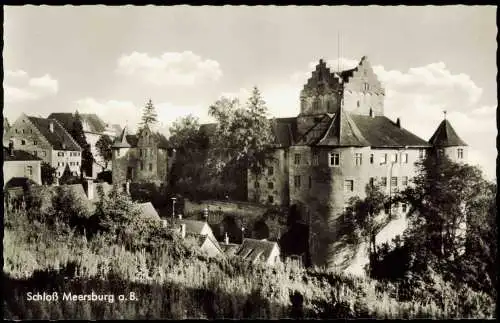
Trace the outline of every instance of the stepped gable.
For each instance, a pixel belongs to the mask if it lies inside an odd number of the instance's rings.
[[[430,146],[425,140],[417,136],[405,129],[399,126],[388,118],[384,116],[375,116],[373,117],[353,114],[349,117],[354,123],[359,131],[368,142],[371,147],[381,148],[388,147],[386,148],[407,147],[420,147],[424,148]]]
[[[429,141],[430,144],[436,147],[443,147],[464,146],[468,145],[458,136],[448,120],[444,119],[440,124],[435,132],[432,136]]]
[[[312,92],[317,91],[321,93],[327,92],[336,89],[340,88],[340,83],[338,78],[335,74],[330,71],[323,59],[320,59],[319,63],[317,64],[315,69],[312,73],[312,75],[307,81],[303,88],[303,92]]]
[[[55,150],[76,151],[82,151],[81,147],[76,143],[70,135],[60,123],[55,119],[49,119],[27,116],[28,120],[32,123],[47,140]],[[53,123],[53,132],[50,131],[50,123]]]
[[[315,143],[316,146],[320,146],[355,147],[361,147],[370,146],[370,143],[365,138],[358,128],[357,126],[348,113],[341,109],[341,111],[334,116],[331,121],[328,129],[324,136]]]

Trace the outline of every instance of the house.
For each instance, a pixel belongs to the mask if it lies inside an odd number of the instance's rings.
[[[161,219],[158,213],[150,201],[145,203],[139,203],[138,206],[139,211],[141,218],[155,220],[159,222],[161,221]]]
[[[162,134],[154,132],[147,126],[139,130],[137,134],[129,134],[126,126],[120,135],[115,140],[112,146],[112,180],[114,184],[123,185],[128,181],[149,181],[157,183],[167,182],[167,172],[168,154],[173,153],[168,148],[168,141]]]
[[[42,184],[41,173],[41,158],[35,156],[24,150],[16,150],[13,141],[9,143],[9,147],[3,147],[3,159],[4,163],[3,168],[4,188],[17,187],[23,187],[29,182],[40,185]]]
[[[181,219],[177,219],[176,222],[178,226],[180,226],[184,225],[186,234],[192,234],[204,236],[208,236],[214,240],[216,240],[212,230],[207,222],[194,220]]]
[[[241,246],[240,244],[230,243],[229,240],[227,233],[225,235],[224,241],[220,246],[226,257],[229,257],[234,256]]]
[[[36,156],[56,169],[56,177],[61,177],[67,164],[73,175],[80,176],[81,158],[81,153],[82,149],[65,129],[57,120],[53,119],[28,116],[23,113],[12,125],[4,138],[4,142],[9,141],[14,142],[15,146]]]
[[[195,239],[196,242],[200,249],[206,253],[211,257],[217,257],[215,256],[225,255],[223,250],[217,241],[208,223],[194,220],[189,220],[179,219],[175,221],[182,238],[190,237]]]
[[[312,264],[330,266],[337,257],[331,246],[337,242],[339,216],[347,209],[349,199],[355,196],[364,198],[366,185],[377,185],[389,196],[411,184],[411,180],[416,174],[415,163],[434,150],[446,152],[461,160],[466,160],[466,144],[458,137],[447,120],[443,121],[429,142],[405,129],[403,119],[390,120],[384,113],[385,90],[371,66],[369,60],[365,55],[355,68],[342,71],[332,71],[321,58],[300,93],[300,111],[299,116],[275,119],[272,124],[275,141],[272,158],[259,175],[248,170],[246,184],[248,200],[264,204],[284,206],[296,211],[309,229],[309,246]],[[404,216],[409,208],[402,204],[392,206],[388,211]],[[199,129],[212,138],[217,125],[207,123]]]
[[[92,174],[87,174],[95,178],[100,171],[107,170],[111,170],[112,168],[111,161],[108,165],[108,168],[104,168],[105,164],[96,147],[97,142],[101,136],[105,135],[109,136],[112,141],[119,135],[121,130],[119,125],[111,125],[107,124],[95,114],[79,114],[82,124],[87,143],[90,145],[90,149],[94,159],[92,170]],[[76,119],[76,114],[70,113],[51,113],[48,118],[56,120],[69,132],[70,132]]]
[[[270,265],[273,265],[280,262],[280,251],[278,243],[270,241],[264,240],[260,240],[245,238],[242,243],[240,247],[235,254],[235,255],[253,263],[260,262]]]

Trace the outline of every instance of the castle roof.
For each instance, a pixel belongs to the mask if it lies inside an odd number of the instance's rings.
[[[29,120],[39,131],[47,140],[55,150],[76,151],[81,151],[81,148],[71,136],[59,122],[55,119],[43,118],[27,116]],[[50,124],[53,123],[53,132],[50,131]]]
[[[440,124],[435,132],[430,139],[429,143],[437,147],[443,147],[464,146],[468,145],[458,136],[448,120],[444,119]]]
[[[114,148],[133,148],[137,147],[138,139],[138,134],[128,134],[126,126],[124,128],[119,136],[117,136],[112,146]],[[167,149],[169,148],[169,144],[168,140],[164,135],[157,132],[155,134],[153,131],[152,136],[158,141],[158,148]]]
[[[334,116],[331,121],[327,131],[315,144],[315,146],[334,146],[341,147],[346,146],[350,147],[355,146],[359,147],[370,146],[370,144],[364,137],[358,127],[348,114],[342,108],[341,111]]]

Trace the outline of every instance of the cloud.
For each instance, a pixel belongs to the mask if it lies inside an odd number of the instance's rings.
[[[5,71],[4,88],[4,99],[6,103],[17,103],[36,100],[57,94],[59,89],[58,81],[52,78],[49,74],[39,77],[31,77],[26,71],[20,70],[12,71],[9,70]]]
[[[107,123],[112,124],[118,124],[122,127],[126,125],[133,134],[136,131],[141,119],[144,104],[136,104],[130,101],[123,101],[113,100],[101,101],[88,97],[75,101],[75,108],[81,113],[95,113]],[[167,135],[170,124],[178,118],[191,114],[200,118],[201,123],[213,121],[208,116],[208,111],[206,107],[201,105],[183,106],[175,105],[168,102],[163,102],[157,103],[153,102],[158,116],[158,123],[152,128]]]
[[[167,52],[158,57],[151,56],[146,53],[133,52],[127,55],[122,55],[118,60],[116,72],[122,75],[137,77],[144,82],[157,86],[191,86],[221,79],[222,73],[220,65],[217,61],[203,58],[190,51],[182,52]]]

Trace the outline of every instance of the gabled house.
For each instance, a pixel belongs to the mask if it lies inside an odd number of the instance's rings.
[[[119,125],[111,125],[104,122],[100,117],[95,114],[79,114],[82,124],[87,143],[90,145],[91,152],[94,158],[94,161],[92,169],[92,177],[95,178],[99,172],[107,169],[103,169],[105,164],[96,147],[97,142],[101,136],[105,135],[109,136],[112,141],[119,135],[121,130]],[[71,113],[51,113],[48,118],[56,120],[69,132],[70,132],[76,119],[75,114]],[[110,161],[107,170],[112,170],[112,165]]]
[[[36,156],[56,169],[56,176],[61,177],[67,164],[73,175],[80,176],[81,160],[81,153],[82,149],[60,123],[54,119],[44,118],[29,116],[23,113],[11,126],[4,138],[4,142],[13,141],[15,146]]]
[[[270,241],[264,240],[260,240],[245,238],[242,243],[238,250],[236,251],[235,256],[241,257],[243,259],[254,263],[261,262],[270,265],[276,264],[280,262],[280,251],[278,243]]]
[[[14,142],[10,142],[8,148],[3,146],[3,159],[4,163],[3,168],[4,188],[19,187],[24,187],[29,182],[40,185],[42,184],[41,175],[41,158],[35,156],[24,150],[16,150],[14,146]]]

